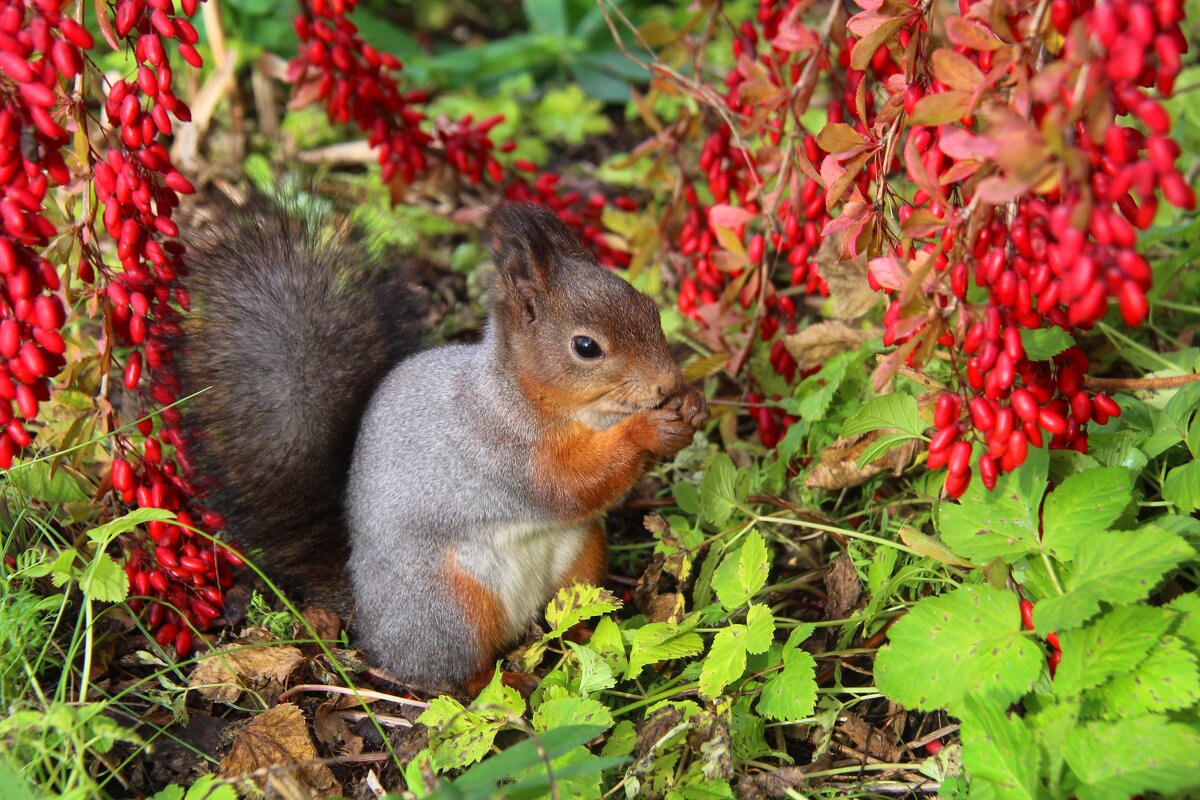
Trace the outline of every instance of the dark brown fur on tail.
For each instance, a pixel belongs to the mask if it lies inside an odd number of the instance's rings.
[[[422,301],[406,281],[408,269],[385,269],[353,228],[257,197],[243,206],[220,209],[214,218],[195,223],[186,235],[187,286],[194,306],[185,319],[183,338],[173,346],[184,396],[203,390],[184,410],[184,429],[190,454],[217,486],[203,503],[227,518],[226,538],[239,543],[273,579],[305,598],[346,615],[353,603],[346,574],[347,538],[341,501],[359,420],[375,386],[389,368],[418,347]]]

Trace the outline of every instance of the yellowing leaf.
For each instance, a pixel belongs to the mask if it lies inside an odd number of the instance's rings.
[[[930,94],[923,97],[918,101],[910,118],[910,123],[914,125],[940,125],[956,121],[967,113],[971,96],[969,92],[952,90],[936,94]]]

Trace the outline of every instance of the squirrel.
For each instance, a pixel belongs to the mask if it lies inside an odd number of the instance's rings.
[[[260,554],[266,573],[305,599],[352,617],[352,633],[382,669],[412,687],[464,686],[491,672],[497,658],[525,632],[557,590],[577,579],[602,585],[607,573],[607,546],[600,516],[628,492],[653,457],[669,457],[688,444],[709,415],[703,392],[687,385],[669,352],[654,302],[597,261],[554,213],[532,205],[502,205],[492,213],[493,299],[481,342],[421,349],[420,303],[403,269],[385,270],[361,234],[331,234],[308,214],[257,203],[229,210],[188,232],[186,266],[192,306],[173,352],[185,395],[197,392],[185,414],[185,442],[216,487],[204,502],[227,519],[227,536]]]

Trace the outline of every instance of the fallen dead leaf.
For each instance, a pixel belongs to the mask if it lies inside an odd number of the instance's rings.
[[[308,606],[300,613],[313,629],[316,634],[317,638],[328,643],[336,643],[341,629],[341,618],[331,610],[317,606]]]
[[[796,360],[799,370],[803,371],[819,366],[838,353],[856,350],[864,342],[872,338],[875,334],[871,332],[853,328],[840,321],[827,321],[814,324],[800,332],[784,337],[784,343],[792,357]]]
[[[827,593],[826,604],[826,613],[829,619],[841,619],[846,617],[858,606],[862,593],[862,585],[848,552],[843,550],[835,560],[825,579]]]
[[[238,732],[228,752],[219,765],[218,772],[224,778],[239,778],[261,770],[269,770],[266,774],[273,788],[286,795],[301,797],[330,797],[341,793],[341,786],[327,766],[318,761],[319,757],[308,730],[306,721],[298,706],[285,702],[260,714]]]
[[[884,762],[895,762],[899,759],[902,749],[892,742],[882,729],[867,722],[852,712],[847,712],[839,721],[839,731],[847,736],[855,749],[859,753]]]
[[[288,679],[305,660],[300,650],[290,645],[273,644],[269,636],[259,629],[247,629],[238,640],[206,654],[189,676],[189,687],[197,690],[202,697],[214,702],[234,703],[245,689],[258,691],[269,696],[279,693]]]
[[[339,754],[348,755],[356,755],[362,752],[364,744],[362,737],[356,735],[351,732],[345,720],[334,712],[338,704],[333,701],[328,701],[317,708],[314,717],[314,730],[318,739]]]
[[[635,604],[651,622],[679,622],[683,617],[686,603],[681,589],[690,574],[692,564],[687,550],[660,514],[648,514],[645,519],[645,525],[648,530],[659,533],[664,544],[674,550],[669,554],[655,553],[640,577],[634,593]]]
[[[836,490],[858,485],[870,478],[890,470],[893,474],[898,475],[910,464],[915,457],[919,446],[923,444],[920,440],[913,439],[887,451],[884,455],[860,469],[856,464],[860,453],[888,431],[873,431],[859,436],[838,439],[821,453],[819,463],[812,469],[805,483],[809,489]]]

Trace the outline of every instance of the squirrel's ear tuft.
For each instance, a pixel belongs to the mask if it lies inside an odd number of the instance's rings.
[[[525,303],[524,313],[528,322],[537,319],[539,302],[547,296],[556,281],[564,257],[589,257],[576,238],[558,216],[545,208],[528,204],[503,204],[490,215],[489,226],[492,236],[491,248],[494,262],[502,280]]]

